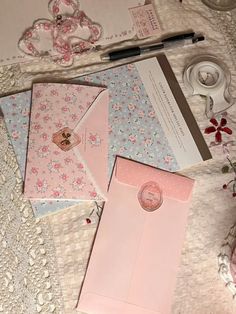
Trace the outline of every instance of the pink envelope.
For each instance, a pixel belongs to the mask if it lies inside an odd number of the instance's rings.
[[[24,195],[31,199],[55,199],[102,200],[106,199],[107,188],[108,184],[108,113],[109,101],[108,90],[102,87],[71,84],[48,83],[38,84],[33,85],[28,151],[24,191]]]
[[[146,165],[123,158],[117,157],[109,189],[108,201],[105,205],[81,292],[78,306],[79,310],[90,314],[166,314],[171,313],[172,294],[174,290],[179,261],[193,185],[193,180],[179,175],[163,171]]]

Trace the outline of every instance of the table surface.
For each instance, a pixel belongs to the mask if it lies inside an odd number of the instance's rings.
[[[86,267],[91,246],[98,222],[94,214],[91,224],[86,224],[85,219],[94,207],[93,203],[78,206],[39,220],[35,219],[29,204],[21,195],[21,180],[12,148],[8,141],[5,127],[0,125],[0,215],[1,219],[0,242],[0,276],[1,280],[0,291],[0,313],[31,313],[79,313],[75,308],[79,291]],[[223,174],[220,168],[228,162],[222,145],[210,147],[214,159],[184,170],[180,172],[196,180],[192,203],[189,214],[185,240],[182,251],[181,260],[173,302],[172,314],[227,314],[236,313],[236,302],[218,274],[218,256],[221,250],[221,246],[230,228],[234,224],[236,216],[236,199],[232,197],[231,193],[222,189],[222,184],[232,179],[233,173]],[[205,115],[205,98],[190,95],[183,83],[182,74],[186,65],[192,58],[201,54],[213,55],[226,64],[231,73],[231,93],[236,98],[236,11],[226,12],[212,11],[197,0],[185,0],[181,3],[175,0],[154,0],[163,31],[167,33],[193,29],[204,34],[207,40],[201,45],[175,49],[166,54],[202,132],[209,124],[209,120]],[[55,66],[45,69],[43,64],[13,65],[0,69],[0,89],[1,95],[30,88],[33,79],[67,78],[76,76],[105,68],[107,65],[99,62],[99,53],[93,53],[86,58],[82,58],[67,72]],[[231,159],[236,158],[234,136],[236,129],[236,110],[234,105],[227,112],[228,125],[233,131],[232,138],[225,137],[223,144],[231,139],[232,143],[226,146]],[[204,134],[205,138],[209,146],[213,136]]]

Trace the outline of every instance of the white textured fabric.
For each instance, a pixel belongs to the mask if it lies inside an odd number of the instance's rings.
[[[50,313],[55,306],[54,313],[78,313],[75,308],[79,291],[84,274],[97,223],[96,219],[90,224],[85,224],[85,219],[90,213],[92,205],[80,205],[39,221],[35,221],[30,208],[20,195],[20,182],[12,149],[7,143],[5,131],[1,128],[0,167],[0,186],[1,244],[0,267],[1,288],[0,299],[0,313],[38,313]],[[221,250],[221,246],[231,226],[236,220],[236,201],[228,190],[223,190],[221,186],[232,178],[232,174],[221,174],[221,167],[226,161],[220,145],[210,148],[215,159],[185,170],[182,173],[196,180],[192,204],[189,215],[187,230],[173,303],[173,314],[227,314],[236,313],[236,303],[229,290],[224,287],[224,283],[218,274],[218,255]],[[164,33],[178,32],[192,29],[197,32],[203,32],[207,40],[196,46],[180,48],[166,53],[168,58],[199,125],[202,131],[210,124],[205,115],[205,100],[199,96],[191,96],[183,84],[182,77],[184,67],[192,58],[200,54],[211,54],[225,62],[231,71],[232,77],[231,92],[236,98],[236,11],[222,13],[213,11],[202,4],[200,0],[183,0],[182,4],[176,0],[154,0]],[[0,69],[0,94],[5,94],[30,87],[33,80],[45,78],[49,80],[73,77],[105,68],[107,64],[101,64],[98,52],[87,56],[81,57],[72,69],[61,69],[55,65],[48,66],[39,61],[29,65],[14,65]],[[228,110],[228,126],[236,133],[236,110],[235,105]],[[236,146],[230,146],[231,157],[236,158]],[[203,135],[209,144],[214,135]],[[45,294],[48,281],[50,285],[50,296]],[[12,258],[12,251],[18,258]],[[32,253],[34,258],[30,256],[32,250],[37,253]],[[230,139],[235,139],[235,135],[231,135]],[[37,230],[42,232],[37,235]],[[49,277],[43,276],[50,273]]]
[[[22,188],[22,181],[20,177],[20,172],[16,163],[15,155],[7,137],[6,130],[0,117],[0,141],[1,145],[0,156],[0,220],[1,224],[0,233],[0,313],[18,314],[51,313],[63,313],[63,305],[59,279],[57,276],[57,269],[56,260],[53,249],[54,245],[48,223],[41,221],[35,219],[31,207],[27,201],[23,199],[21,192]]]
[[[86,224],[86,219],[95,207],[95,204],[83,205],[85,204],[80,204],[75,207],[69,209],[55,215],[50,216],[50,223],[55,245],[58,268],[58,276],[60,280],[64,301],[64,313],[72,314],[75,310],[78,299],[79,290],[86,270],[87,263],[98,221],[98,217],[96,217],[96,213],[92,215],[90,224]]]

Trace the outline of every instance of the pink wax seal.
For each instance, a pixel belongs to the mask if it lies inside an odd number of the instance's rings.
[[[143,209],[149,212],[152,212],[158,209],[161,205],[163,201],[162,196],[162,192],[159,186],[156,182],[152,181],[149,181],[142,185],[138,193],[138,199],[140,204]]]

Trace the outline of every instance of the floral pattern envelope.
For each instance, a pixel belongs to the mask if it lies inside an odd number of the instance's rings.
[[[30,199],[38,199],[97,200],[105,200],[108,183],[108,150],[107,146],[108,136],[108,91],[101,87],[67,84],[42,83],[33,85],[28,148],[24,190],[24,195]]]

